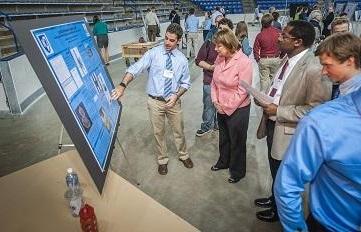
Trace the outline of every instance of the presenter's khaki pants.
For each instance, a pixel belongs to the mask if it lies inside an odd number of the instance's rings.
[[[153,129],[154,136],[156,144],[155,145],[155,150],[157,157],[159,165],[163,164],[167,164],[169,160],[167,153],[166,143],[165,136],[165,118],[167,118],[172,130],[177,151],[180,159],[185,160],[189,158],[188,152],[187,151],[185,138],[184,133],[184,128],[183,117],[181,107],[181,102],[179,99],[177,102],[172,108],[166,110],[165,106],[166,102],[161,101],[148,97],[148,107],[150,119]]]

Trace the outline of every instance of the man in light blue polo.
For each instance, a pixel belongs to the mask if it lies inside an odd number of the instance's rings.
[[[192,7],[189,11],[189,15],[186,20],[185,23],[185,29],[187,33],[187,50],[186,55],[188,60],[191,56],[195,56],[195,51],[197,46],[198,40],[198,36],[199,20],[195,15],[195,9],[193,8]]]
[[[168,158],[165,140],[165,118],[167,118],[173,132],[176,147],[178,152],[179,160],[183,163],[186,168],[193,168],[193,163],[189,156],[186,146],[186,142],[184,134],[184,128],[180,97],[190,88],[190,77],[189,73],[188,62],[183,53],[177,49],[177,45],[180,41],[182,37],[183,31],[179,24],[173,23],[166,29],[164,44],[151,49],[136,63],[129,67],[121,83],[113,91],[111,96],[113,100],[118,99],[122,97],[125,89],[134,78],[144,70],[148,70],[148,81],[147,85],[148,103],[148,109],[156,144],[156,151],[158,162],[158,173],[165,176],[168,172],[167,165],[169,158]]]

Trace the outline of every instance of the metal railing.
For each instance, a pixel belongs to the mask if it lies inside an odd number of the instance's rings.
[[[15,49],[16,49],[15,53],[8,56],[3,56],[1,49],[0,50],[0,61],[7,61],[19,56],[23,54],[21,47],[14,32],[9,23],[12,19],[9,15],[1,11],[0,12],[0,18],[4,19],[3,20],[3,22],[0,21],[0,28],[4,28],[12,35],[13,41],[14,46],[15,44]]]

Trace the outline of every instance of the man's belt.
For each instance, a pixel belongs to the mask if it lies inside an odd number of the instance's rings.
[[[156,100],[166,102],[166,100],[162,97],[155,96],[148,94],[149,97]]]

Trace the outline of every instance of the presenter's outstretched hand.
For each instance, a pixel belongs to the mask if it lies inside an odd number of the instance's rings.
[[[125,87],[124,89],[124,87],[119,85],[120,86],[117,86],[113,91],[112,89],[111,98],[113,100],[121,100],[119,99],[123,96],[124,92]]]
[[[170,96],[165,106],[167,108],[172,108],[175,104],[178,99],[178,96],[174,94]]]

